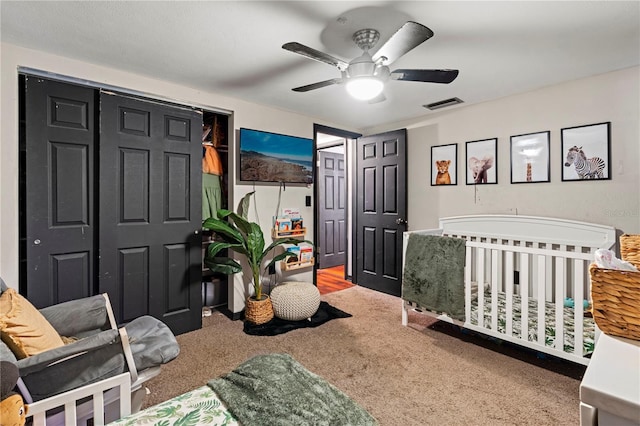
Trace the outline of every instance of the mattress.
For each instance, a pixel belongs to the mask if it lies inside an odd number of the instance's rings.
[[[574,309],[569,307],[563,307],[564,331],[563,342],[564,352],[574,353],[575,330]],[[556,308],[554,302],[545,302],[545,346],[555,347],[556,336],[555,323]],[[528,341],[537,342],[538,322],[538,303],[537,299],[529,298],[528,303]],[[583,328],[583,356],[591,354],[594,349],[595,323],[591,317],[585,317]],[[514,337],[521,338],[522,334],[521,306],[521,298],[517,295],[513,295],[512,305],[513,309],[513,320],[512,333]],[[498,292],[498,312],[497,331],[502,334],[506,334],[506,295],[502,292]],[[491,330],[491,295],[486,292],[484,302],[484,328]],[[478,303],[476,298],[472,303],[471,316],[471,324],[478,324]]]
[[[240,424],[227,409],[210,386],[206,385],[177,396],[169,400],[113,422],[108,425],[121,426],[148,425],[200,425],[233,426]]]

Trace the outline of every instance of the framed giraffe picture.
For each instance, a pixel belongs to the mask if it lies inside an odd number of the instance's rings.
[[[511,183],[527,183],[550,182],[550,131],[540,132],[511,136],[510,142],[511,172]]]
[[[562,181],[601,180],[611,179],[610,163],[611,159],[610,134],[611,122],[604,122],[595,124],[565,128],[561,128],[562,168]]]

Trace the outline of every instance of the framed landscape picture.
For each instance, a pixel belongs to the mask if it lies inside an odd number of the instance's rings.
[[[511,157],[511,183],[525,183],[546,182],[550,182],[550,130],[541,132],[512,136],[510,149]]]
[[[245,182],[295,183],[307,185],[313,183],[312,177],[313,155],[313,140],[309,139],[250,129],[240,128],[239,136],[240,154],[239,180]]]
[[[448,144],[450,145],[431,146],[431,186],[448,185],[457,185],[457,144]]]
[[[611,179],[610,166],[610,121],[596,124],[565,128],[561,129],[562,165],[562,181],[599,180]]]
[[[497,138],[466,142],[466,185],[485,184],[497,184]]]

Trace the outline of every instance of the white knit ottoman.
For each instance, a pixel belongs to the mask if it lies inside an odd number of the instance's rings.
[[[284,282],[276,286],[271,292],[270,296],[275,316],[282,319],[292,321],[298,321],[310,318],[316,313],[320,304],[320,293],[316,286],[311,283],[290,281],[292,282]]]

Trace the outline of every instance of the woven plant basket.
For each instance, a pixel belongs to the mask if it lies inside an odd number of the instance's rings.
[[[624,234],[619,237],[620,243],[620,250],[622,259],[627,261],[631,263],[639,269],[640,269],[640,235],[634,235]]]
[[[597,326],[606,334],[640,341],[640,272],[615,270],[599,268],[593,262],[589,268],[591,279],[591,295],[593,304],[592,313]]]
[[[274,313],[271,300],[266,294],[261,300],[257,300],[251,297],[247,299],[245,310],[245,319],[251,323],[257,325],[263,324],[269,321],[274,317]]]

